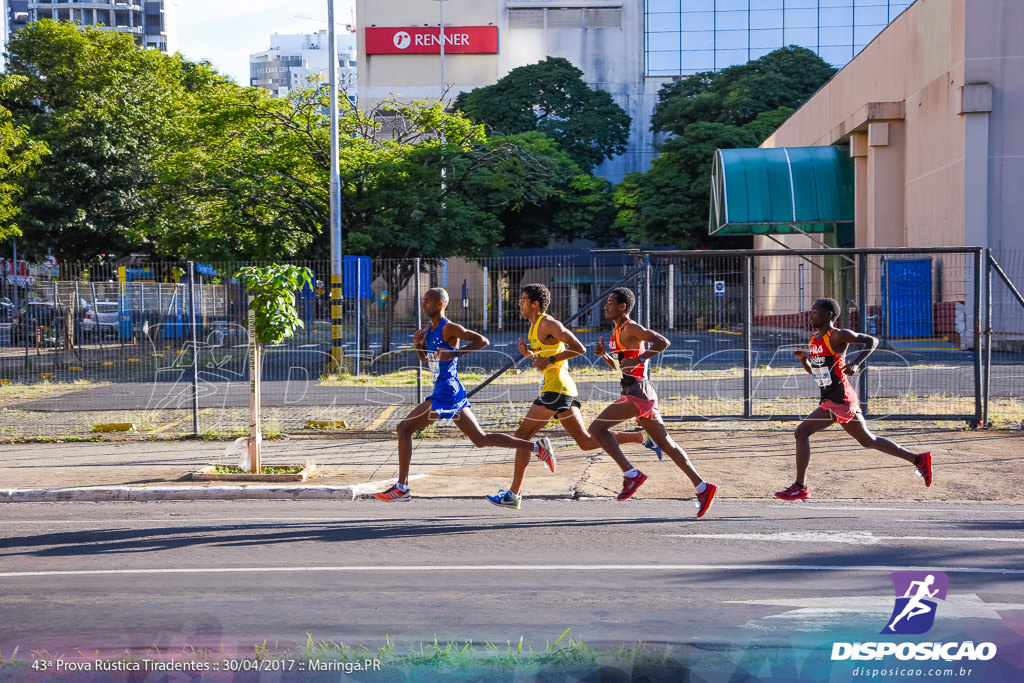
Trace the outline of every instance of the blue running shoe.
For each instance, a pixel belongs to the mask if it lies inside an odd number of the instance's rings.
[[[645,432],[647,431],[642,431],[643,437],[644,437],[643,446],[653,451],[657,455],[658,460],[662,460],[663,454],[661,450],[650,436]]]
[[[498,494],[485,496],[487,500],[496,506],[513,509],[520,509],[522,500],[521,496],[517,496],[509,490],[499,490]]]

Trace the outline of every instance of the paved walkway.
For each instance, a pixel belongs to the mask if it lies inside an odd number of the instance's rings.
[[[237,464],[237,456],[224,455],[230,442],[183,440],[0,444],[0,502],[72,500],[144,500],[212,498],[331,498],[351,500],[388,487],[398,471],[395,439],[295,438],[263,442],[264,464],[316,466],[319,475],[303,483],[195,482],[190,475],[208,464]],[[812,459],[808,482],[813,502],[842,501],[891,501],[1024,503],[1024,432],[912,428],[876,430],[914,451],[931,450],[934,461],[934,484],[928,489],[903,460],[862,449],[840,430],[832,428],[812,438]],[[793,441],[791,428],[759,429],[722,424],[712,427],[683,427],[670,429],[705,479],[720,485],[718,505],[734,500],[776,501],[771,494],[793,482]],[[473,448],[466,438],[441,437],[415,439],[411,487],[415,497],[479,497],[509,486],[512,470],[511,450]],[[581,452],[563,431],[549,430],[559,462],[554,475],[535,459],[527,473],[524,508],[531,497],[593,498],[614,496],[621,488],[621,472],[608,456],[599,451]],[[635,445],[624,449],[634,464],[650,476],[636,497],[670,499],[693,498],[693,488],[671,460],[657,461],[652,452]]]

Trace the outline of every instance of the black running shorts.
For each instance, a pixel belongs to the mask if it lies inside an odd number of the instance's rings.
[[[542,392],[539,398],[534,401],[534,404],[548,409],[554,412],[556,416],[563,412],[570,411],[572,406],[581,407],[581,404],[577,397],[563,394],[556,392]]]

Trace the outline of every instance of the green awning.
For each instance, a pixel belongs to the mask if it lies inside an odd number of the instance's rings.
[[[830,231],[836,229],[836,224],[854,223],[854,180],[853,161],[845,149],[833,146],[816,147],[737,149],[717,149],[713,161],[709,233],[715,235],[748,235]]]

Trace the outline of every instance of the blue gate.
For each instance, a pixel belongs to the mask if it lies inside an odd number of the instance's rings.
[[[892,338],[911,337],[928,337],[933,335],[932,274],[932,263],[930,259],[919,260],[887,260],[883,262],[882,275],[882,286],[884,306],[884,316],[887,323],[887,336]]]

